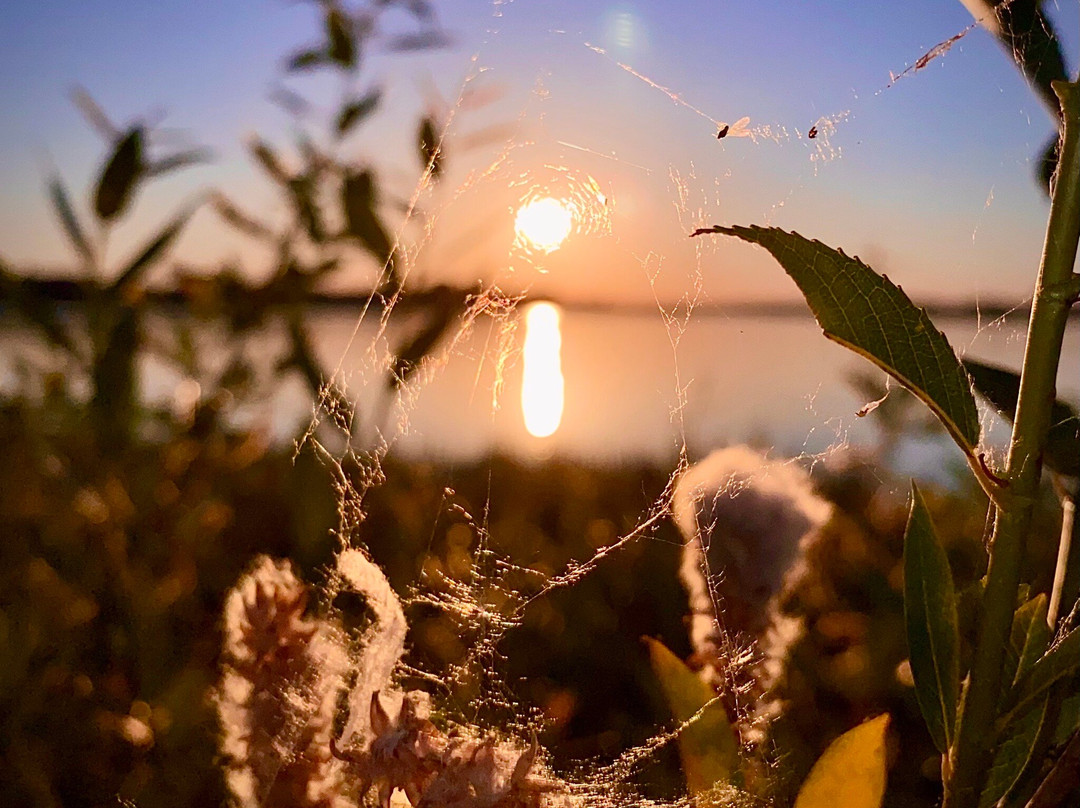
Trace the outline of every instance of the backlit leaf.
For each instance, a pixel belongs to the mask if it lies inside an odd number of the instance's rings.
[[[904,539],[904,608],[911,667],[919,706],[936,747],[944,754],[951,745],[959,691],[959,638],[955,589],[946,553],[938,538],[921,493],[913,483],[912,504]]]
[[[395,358],[389,372],[388,382],[391,387],[398,387],[405,383],[421,362],[434,348],[443,336],[456,321],[464,301],[451,287],[439,286],[425,293],[427,314],[427,321],[401,344],[395,351]]]
[[[1040,10],[1040,0],[1012,0],[1006,4],[999,0],[962,0],[972,13],[999,41],[1054,115],[1059,115],[1059,101],[1051,86],[1053,80],[1068,81],[1060,41],[1050,19]],[[1041,187],[1049,194],[1050,179],[1057,165],[1057,136],[1041,152],[1037,167]]]
[[[112,285],[110,291],[115,292],[123,292],[137,282],[140,278],[155,262],[163,253],[177,236],[195,211],[196,206],[191,206],[177,216],[139,253],[137,257],[122,270]]]
[[[283,167],[276,153],[269,144],[256,136],[249,139],[248,146],[250,151],[256,160],[271,177],[282,185],[287,185],[290,177]]]
[[[358,55],[351,22],[344,12],[333,4],[329,4],[326,13],[325,22],[328,44],[327,54],[332,61],[347,69],[356,68]]]
[[[999,729],[1008,729],[1010,724],[1026,713],[1035,704],[1041,701],[1049,690],[1059,682],[1075,680],[1080,676],[1080,629],[1073,629],[1044,655],[1034,663],[1026,675],[1022,676],[1014,691],[1010,707],[998,722]]]
[[[390,237],[383,225],[376,209],[377,202],[374,178],[369,170],[346,174],[342,186],[342,205],[345,218],[347,235],[354,237],[379,261],[384,263],[389,260],[392,250]]]
[[[144,133],[141,126],[135,126],[116,142],[114,149],[103,169],[98,182],[95,195],[95,211],[102,220],[108,221],[120,215],[125,209],[130,201],[134,188],[144,169]]]
[[[327,55],[324,50],[316,49],[307,49],[296,53],[291,56],[287,63],[286,69],[291,72],[306,70],[324,64],[327,60]]]
[[[438,135],[434,120],[430,117],[425,117],[421,122],[418,133],[418,146],[422,163],[425,169],[430,169],[432,177],[437,179],[441,174],[442,170],[441,149],[439,145]]]
[[[49,182],[49,192],[64,229],[80,256],[89,264],[92,260],[92,250],[79,222],[63,184],[59,176],[53,176]]]
[[[1047,621],[1047,596],[1041,592],[1037,597],[1024,604],[1015,613],[1009,642],[1005,645],[1005,657],[1002,681],[1008,686],[1014,684],[1029,671],[1034,664],[1045,652],[1051,638],[1051,633]]]
[[[342,137],[355,125],[371,114],[377,108],[381,95],[380,90],[376,89],[359,98],[350,102],[341,108],[336,123],[337,134]]]
[[[1008,734],[1002,738],[996,750],[987,781],[979,801],[980,808],[990,808],[1009,793],[1019,780],[1029,765],[1036,750],[1036,742],[1040,729],[1047,718],[1049,698],[1044,696],[1041,701],[1033,705],[1026,713],[1013,723]]]
[[[646,637],[653,670],[658,679],[674,718],[681,723],[697,716],[694,721],[682,729],[678,737],[679,751],[688,788],[692,795],[709,791],[716,783],[731,783],[737,776],[739,764],[738,749],[734,733],[722,704],[716,700],[716,693],[677,657],[660,642]]]
[[[72,90],[70,96],[73,102],[90,125],[107,141],[114,141],[119,137],[120,133],[97,103],[82,86],[75,86]]]
[[[1017,66],[1051,109],[1056,113],[1058,109],[1058,100],[1050,85],[1053,80],[1068,81],[1060,44],[1052,23],[1039,7],[1041,0],[1011,0],[1007,4],[996,0],[962,0],[976,18],[998,38]]]
[[[944,335],[935,328],[925,310],[915,306],[899,287],[858,260],[825,245],[776,228],[717,226],[696,231],[693,235],[716,233],[734,236],[767,249],[798,285],[826,336],[875,362],[927,404],[970,458],[981,435],[978,416],[968,377]]]
[[[1074,689],[1073,693],[1066,698],[1061,705],[1058,723],[1052,741],[1054,745],[1064,744],[1072,735],[1080,730],[1080,690]]]
[[[211,204],[216,212],[227,222],[238,230],[254,237],[267,238],[272,235],[270,228],[242,211],[221,193],[215,193],[211,198]]]
[[[192,149],[155,161],[146,167],[147,176],[158,176],[188,166],[209,162],[212,158],[211,152],[206,149]]]
[[[414,52],[423,50],[445,48],[452,46],[455,41],[448,33],[439,29],[431,29],[417,33],[410,33],[398,35],[391,38],[387,46],[389,50],[396,52]]]
[[[861,724],[838,738],[829,746],[814,765],[796,797],[795,808],[877,808],[881,805],[886,785],[886,757],[885,740],[889,719],[888,714],[883,714]]]
[[[1059,145],[1060,139],[1056,133],[1044,146],[1036,164],[1036,172],[1040,187],[1048,194],[1050,193],[1052,181],[1057,168],[1059,153]]]
[[[106,446],[122,446],[129,436],[133,425],[138,397],[136,363],[136,353],[141,342],[140,309],[132,306],[119,306],[116,312],[116,318],[108,332],[104,349],[94,360],[92,370],[92,389],[91,410],[99,436]]]
[[[1051,408],[1050,428],[1047,434],[1044,462],[1048,468],[1068,476],[1080,476],[1080,418],[1074,408],[1063,401],[1055,400]],[[1020,386],[1020,375],[1008,369],[965,358],[962,363],[970,376],[977,392],[984,397],[1010,422],[1014,419]]]
[[[325,237],[321,213],[316,201],[314,183],[307,177],[297,177],[290,180],[288,184],[297,214],[309,237],[314,242],[321,242]]]

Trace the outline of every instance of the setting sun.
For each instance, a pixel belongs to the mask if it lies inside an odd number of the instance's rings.
[[[570,208],[562,202],[551,197],[546,197],[528,201],[518,210],[515,220],[515,233],[520,242],[540,251],[548,253],[558,249],[569,234],[573,225],[573,214]]]
[[[561,341],[559,309],[552,303],[539,302],[530,306],[526,313],[526,331],[523,355],[522,409],[526,428],[531,435],[541,438],[550,436],[557,430],[561,421],[564,404],[564,381],[561,368]]]

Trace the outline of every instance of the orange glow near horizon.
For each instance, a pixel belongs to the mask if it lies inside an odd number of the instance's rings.
[[[566,203],[551,197],[544,197],[531,200],[518,209],[515,219],[515,233],[519,242],[542,252],[549,253],[559,248],[570,233],[574,222],[573,210]]]
[[[560,311],[553,303],[539,302],[529,306],[526,312],[526,330],[523,354],[522,410],[527,431],[535,437],[544,438],[554,434],[561,422],[564,405],[564,381],[561,365]]]

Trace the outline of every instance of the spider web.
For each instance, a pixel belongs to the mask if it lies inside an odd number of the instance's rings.
[[[684,157],[643,136],[644,148],[617,145],[638,135],[624,120],[598,126],[591,120],[576,133],[560,100],[568,92],[565,75],[555,68],[538,69],[525,99],[501,123],[476,126],[480,97],[499,94],[486,55],[503,47],[499,24],[528,4],[494,1],[486,44],[470,56],[468,73],[449,102],[439,135],[440,148],[466,165],[438,182],[429,166],[413,189],[396,235],[405,292],[380,308],[366,308],[356,319],[299,447],[310,444],[336,473],[342,552],[362,546],[366,494],[385,480],[384,462],[391,452],[424,457],[426,432],[438,446],[438,430],[458,430],[453,412],[489,426],[473,447],[449,451],[482,454],[494,447],[544,459],[546,449],[524,437],[509,398],[519,382],[520,308],[526,300],[554,297],[569,318],[563,335],[568,364],[574,351],[572,318],[593,318],[593,337],[609,328],[624,336],[634,331],[618,319],[636,318],[664,350],[649,358],[648,377],[632,373],[637,395],[656,404],[644,415],[663,413],[664,434],[644,448],[671,469],[668,486],[632,528],[558,571],[537,570],[524,559],[507,559],[492,547],[486,513],[468,513],[447,489],[446,510],[472,531],[466,568],[461,574],[426,574],[402,598],[406,612],[428,608],[448,616],[469,649],[448,671],[419,668],[405,655],[394,676],[446,698],[458,689],[478,696],[486,709],[461,709],[453,718],[463,724],[499,715],[499,730],[526,740],[544,727],[542,712],[520,705],[499,675],[500,643],[534,604],[580,582],[615,554],[636,543],[657,540],[657,526],[670,517],[679,481],[708,450],[724,443],[756,440],[795,468],[825,463],[872,439],[861,418],[886,400],[858,401],[836,377],[849,366],[832,360],[827,373],[792,372],[797,414],[784,390],[763,394],[746,363],[722,362],[723,371],[709,370],[717,352],[739,353],[764,341],[778,353],[792,351],[787,368],[813,366],[819,355],[784,347],[814,338],[814,325],[801,320],[743,335],[753,317],[714,278],[734,261],[728,245],[684,238],[697,227],[738,217],[788,226],[814,190],[835,188],[822,179],[857,146],[844,132],[876,114],[921,73],[955,54],[976,28],[975,22],[889,72],[874,89],[803,121],[761,121],[741,104],[719,110],[674,88],[679,82],[655,77],[618,49],[561,29],[545,34],[562,52],[579,54],[566,69],[575,81],[602,81],[636,99],[641,88],[655,103],[646,111],[674,133],[690,129],[711,151]],[[445,279],[475,288],[460,319],[405,382],[387,391],[384,382],[396,337],[411,327],[406,302],[412,290]],[[608,761],[584,761],[578,770],[563,773],[580,805],[647,805],[633,785],[636,774],[686,726],[659,727],[655,738]],[[512,214],[529,201],[549,197],[561,200],[573,213],[575,229],[563,249],[545,253],[511,232]],[[715,586],[723,571],[710,569],[704,552],[701,570],[722,649],[733,667],[719,687],[737,692],[737,710],[749,718],[754,708],[738,691],[739,670],[752,664],[741,641],[723,630],[724,605]],[[958,326],[961,353],[992,347],[1016,359],[1023,345],[1010,312],[983,315],[981,306],[974,326]],[[762,437],[768,422],[707,417],[710,411],[732,409],[738,397],[755,399],[774,420],[794,422],[782,434]],[[756,191],[751,152],[769,150],[779,164],[796,170]],[[596,453],[595,423],[575,426],[556,451],[573,458]],[[588,361],[601,388],[620,372],[642,358],[628,351],[608,356],[607,369],[593,352]],[[985,218],[997,205],[993,182],[980,191],[985,202],[972,218],[971,243],[978,243]],[[602,257],[623,269],[597,283],[584,276]],[[668,201],[643,215],[641,201],[659,185]],[[890,265],[885,247],[870,243],[869,261]],[[647,239],[635,232],[645,214],[661,219],[644,228]],[[331,575],[328,599],[349,583]],[[426,413],[429,399],[445,414],[434,420]],[[771,293],[783,287],[780,273],[764,287]],[[366,690],[352,705],[353,715],[365,709]],[[987,414],[988,440],[1002,435]],[[347,388],[353,401],[343,403],[333,392]],[[565,279],[568,274],[582,279],[583,293]],[[358,415],[380,413],[357,426]],[[735,487],[753,485],[753,472]],[[368,643],[381,642],[377,626]]]

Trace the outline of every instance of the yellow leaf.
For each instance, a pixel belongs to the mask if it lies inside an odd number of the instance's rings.
[[[884,795],[886,776],[885,737],[889,719],[888,714],[882,714],[848,731],[833,742],[813,766],[796,799],[794,808],[879,808]]]
[[[650,638],[644,638],[648,645],[653,669],[657,676],[674,718],[680,722],[693,721],[682,728],[677,740],[688,789],[696,797],[720,785],[740,782],[738,748],[734,731],[729,722],[723,705],[717,700],[716,693],[663,644]]]

